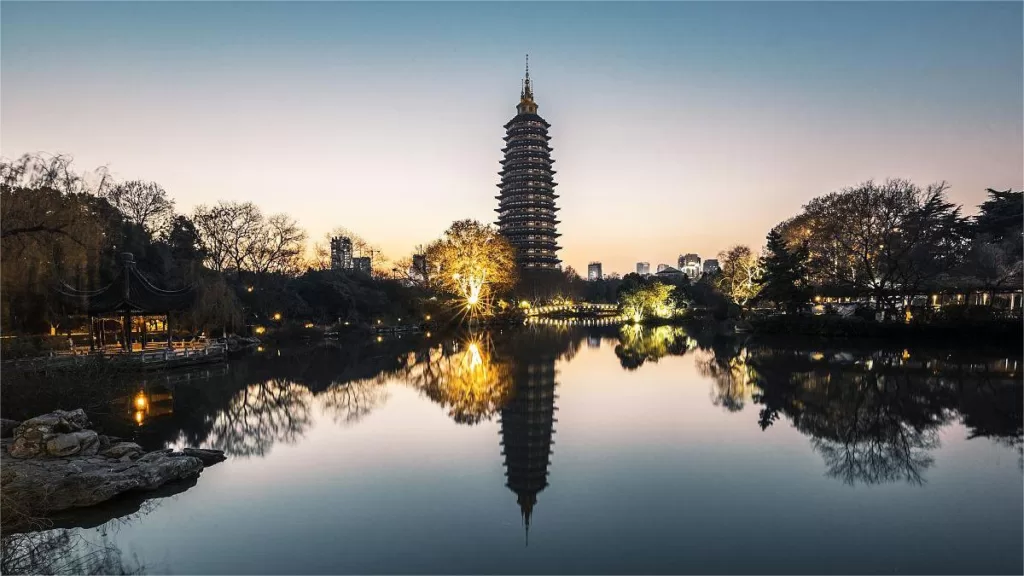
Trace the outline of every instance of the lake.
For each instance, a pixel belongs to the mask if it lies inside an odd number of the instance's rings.
[[[770,341],[661,327],[582,328],[553,324],[474,334],[405,336],[260,351],[208,370],[152,376],[139,383],[140,404],[125,399],[100,425],[105,432],[132,438],[147,447],[198,446],[223,449],[231,458],[205,470],[194,486],[170,487],[151,500],[125,499],[64,521],[66,526],[27,537],[63,569],[187,573],[1020,573],[1024,559],[1022,475],[1022,395],[1020,351],[898,348],[809,341]]]

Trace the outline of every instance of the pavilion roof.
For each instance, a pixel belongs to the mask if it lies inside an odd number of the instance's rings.
[[[133,255],[125,252],[122,256],[123,265],[120,273],[110,284],[97,290],[85,291],[79,290],[62,282],[56,290],[68,304],[82,312],[92,315],[129,312],[136,314],[163,314],[186,309],[193,304],[196,294],[195,285],[176,290],[164,290],[154,285],[136,268]]]

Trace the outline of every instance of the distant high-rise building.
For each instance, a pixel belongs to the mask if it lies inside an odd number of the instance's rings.
[[[650,266],[649,262],[638,262],[636,265],[636,273],[642,276],[650,275]]]
[[[599,262],[592,262],[588,264],[588,281],[594,281],[603,279],[602,268],[602,264]]]
[[[715,274],[719,272],[720,268],[719,263],[717,259],[709,259],[704,261],[703,266],[703,274],[707,275],[711,274]]]
[[[527,60],[527,67],[516,115],[504,126],[506,133],[499,187],[498,230],[516,248],[518,265],[523,269],[559,270],[557,221],[554,186],[550,141],[548,134],[549,123],[537,114]]]
[[[701,265],[701,259],[696,253],[688,253],[679,257],[678,262],[678,269],[691,280],[695,280],[699,278],[702,272]]]
[[[332,237],[330,241],[331,261],[331,270],[349,270],[353,268],[353,249],[351,239],[347,237]]]
[[[657,267],[656,272],[661,272],[672,267],[666,264],[658,264]]]
[[[372,274],[372,259],[369,257],[356,257],[351,260],[353,261],[354,269],[363,272],[367,274]]]

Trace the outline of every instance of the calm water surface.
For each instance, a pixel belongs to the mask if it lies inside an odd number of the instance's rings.
[[[40,533],[35,538],[72,538],[76,547],[102,545],[128,566],[168,573],[1018,573],[1024,561],[1022,522],[1022,395],[1020,354],[786,344],[691,334],[676,328],[576,330],[537,327],[509,332],[263,351],[211,371],[156,377],[140,384],[148,410],[103,424],[106,431],[132,437],[149,447],[192,445],[224,449],[232,458],[205,470],[194,487],[167,497],[105,509],[86,527]]]

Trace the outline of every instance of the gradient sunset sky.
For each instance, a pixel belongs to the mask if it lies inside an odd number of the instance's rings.
[[[563,262],[584,273],[588,260],[601,260],[606,272],[627,273],[640,260],[673,264],[680,253],[696,252],[707,259],[735,242],[760,247],[768,230],[813,197],[872,178],[905,177],[924,185],[942,179],[952,184],[951,197],[972,214],[987,189],[1024,186],[1022,3],[987,3],[20,3],[3,2],[0,10],[0,153],[9,158],[28,152],[71,153],[81,169],[107,165],[119,178],[157,180],[184,211],[219,199],[255,201],[266,213],[289,212],[316,240],[336,225],[346,226],[379,245],[394,259],[435,238],[456,218],[494,221],[503,124],[515,114],[526,52],[541,113],[552,125]]]

